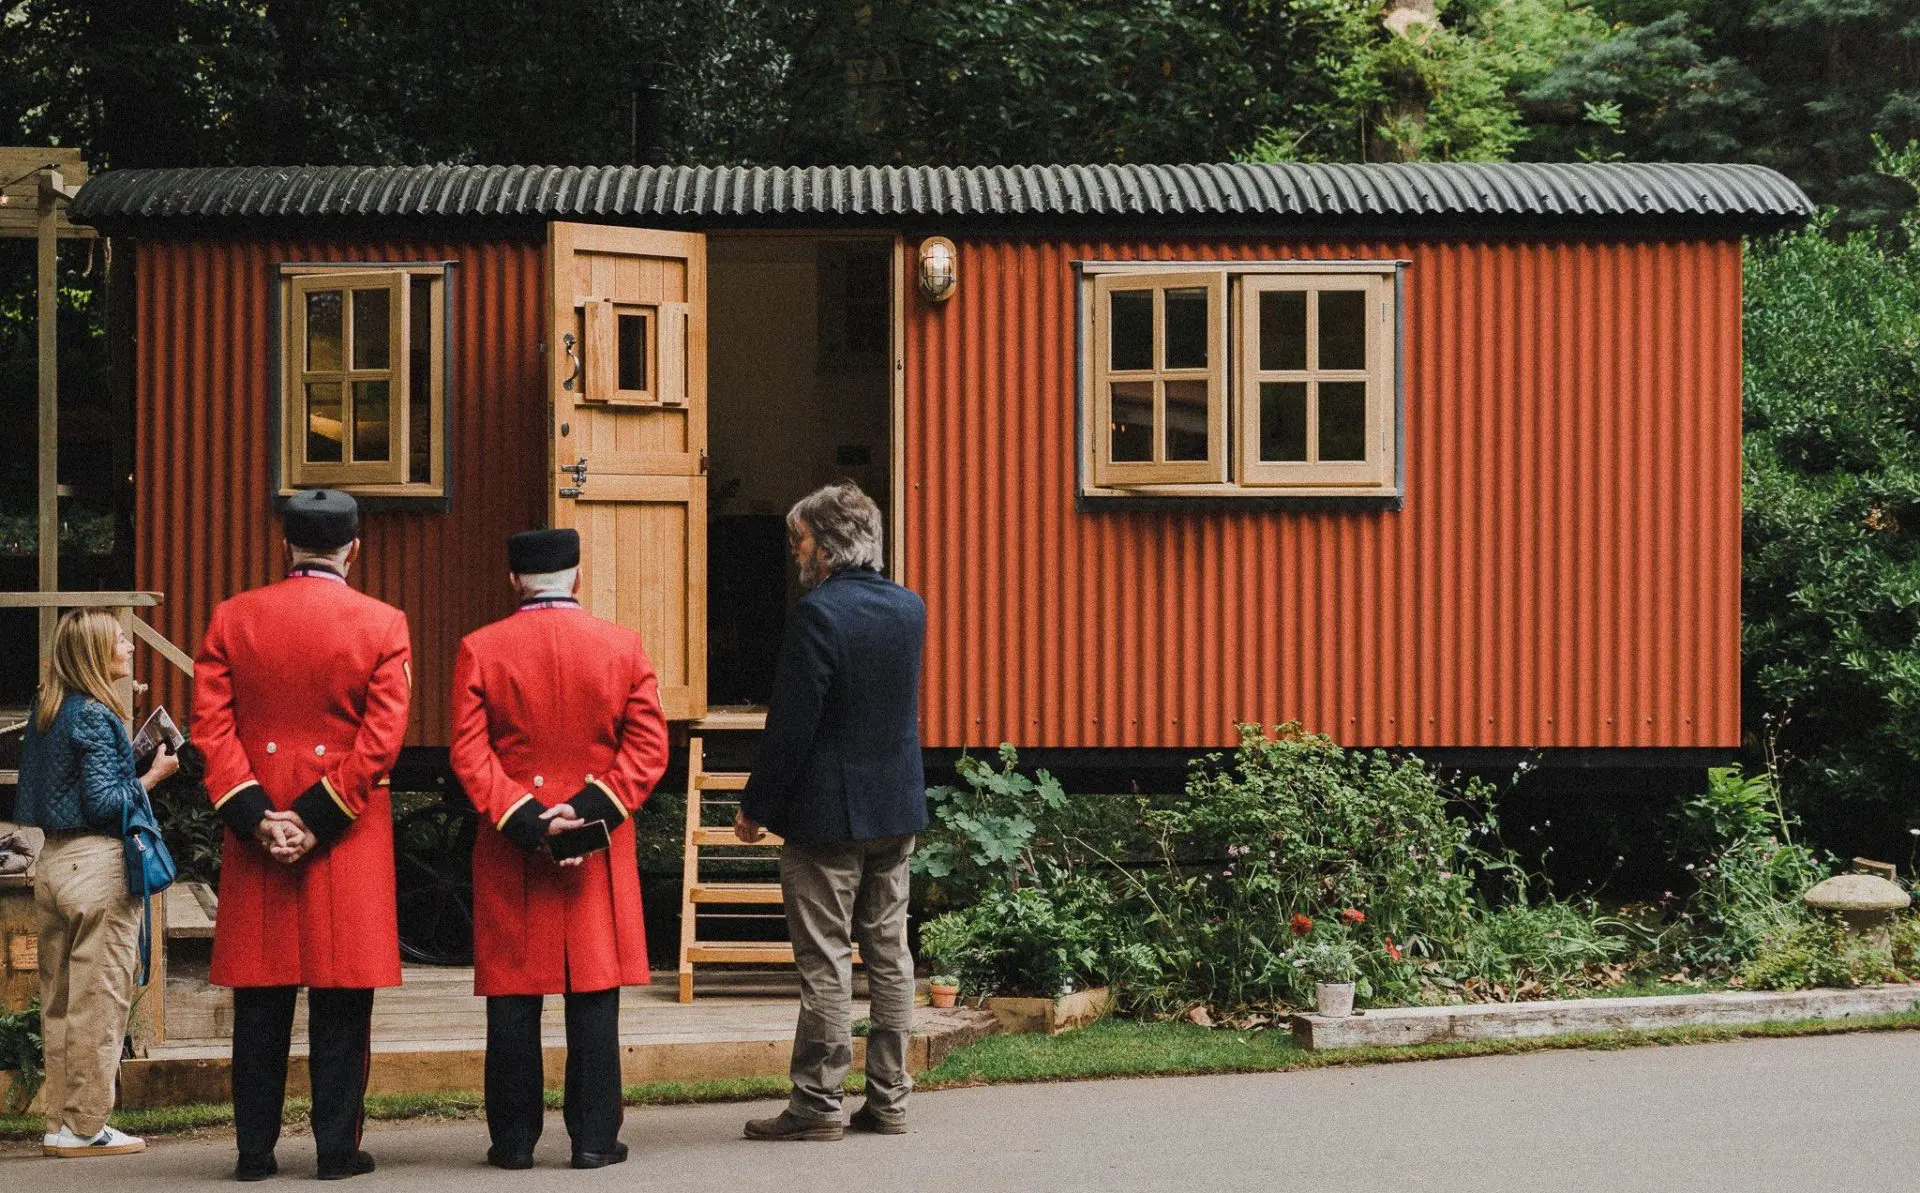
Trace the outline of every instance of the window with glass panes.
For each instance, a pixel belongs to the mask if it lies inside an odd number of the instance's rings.
[[[1226,480],[1226,401],[1225,284],[1222,276],[1189,273],[1102,275],[1094,280],[1095,322],[1093,352],[1095,483],[1114,485],[1204,483]]]
[[[1249,496],[1392,493],[1397,446],[1395,264],[1238,264],[1162,269],[1138,264],[1091,268],[1083,299],[1087,305],[1085,491],[1090,495]]]
[[[438,497],[445,494],[445,349],[444,338],[445,267],[326,267],[286,267],[282,280],[281,493],[316,487],[334,487],[368,495]]]

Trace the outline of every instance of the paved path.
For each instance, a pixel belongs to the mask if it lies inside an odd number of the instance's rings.
[[[636,1158],[622,1167],[584,1174],[565,1169],[564,1131],[553,1117],[534,1172],[509,1174],[483,1167],[484,1129],[478,1122],[374,1129],[367,1139],[381,1170],[351,1183],[355,1193],[537,1193],[653,1186],[685,1193],[796,1193],[850,1190],[1216,1191],[1549,1190],[1560,1193],[1692,1190],[1789,1190],[1800,1193],[1907,1186],[1920,1133],[1920,1033],[1893,1033],[1590,1053],[1564,1052],[1284,1074],[1023,1086],[937,1092],[915,1098],[915,1132],[899,1137],[850,1136],[839,1144],[757,1144],[738,1139],[739,1123],[768,1104],[630,1109],[624,1134]],[[60,1193],[138,1186],[148,1193],[206,1189],[231,1168],[230,1142],[224,1138],[157,1142],[147,1156],[61,1162],[17,1153],[0,1156],[0,1189]],[[312,1174],[310,1142],[300,1136],[282,1142],[283,1182]]]

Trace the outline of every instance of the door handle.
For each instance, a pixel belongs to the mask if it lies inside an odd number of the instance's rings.
[[[565,333],[562,337],[563,348],[566,355],[572,364],[572,372],[563,382],[563,389],[571,391],[582,372],[582,362],[580,356],[575,352],[576,338],[572,333]]]

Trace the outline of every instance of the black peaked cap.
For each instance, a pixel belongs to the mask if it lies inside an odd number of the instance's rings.
[[[283,516],[284,533],[287,543],[306,550],[331,551],[348,544],[358,537],[360,525],[357,501],[350,495],[337,490],[322,489],[302,491],[287,499]]]
[[[521,575],[551,573],[578,566],[580,561],[580,539],[576,529],[544,529],[519,532],[508,539],[508,558],[510,571]]]

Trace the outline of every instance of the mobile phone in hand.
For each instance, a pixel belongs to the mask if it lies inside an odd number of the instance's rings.
[[[550,856],[556,862],[586,855],[610,848],[610,835],[605,821],[594,820],[581,827],[550,835],[545,840]]]

